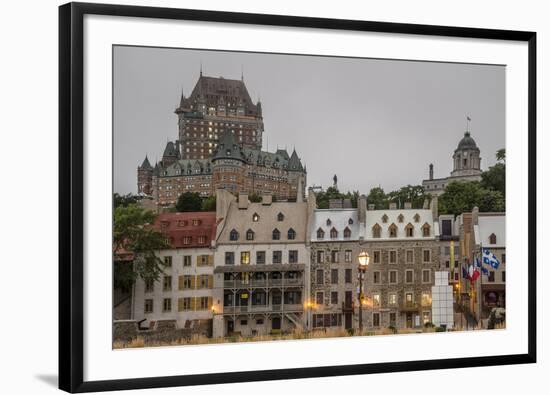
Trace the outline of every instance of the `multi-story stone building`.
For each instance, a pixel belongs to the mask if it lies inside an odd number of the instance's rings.
[[[455,181],[481,181],[481,162],[480,151],[475,141],[471,136],[470,132],[466,131],[463,138],[459,141],[458,145],[453,154],[453,170],[449,177],[441,178],[434,178],[434,168],[433,164],[429,164],[429,178],[422,181],[425,191],[429,193],[433,196],[441,195],[444,191],[448,183]]]
[[[361,197],[358,202],[359,208],[343,208],[343,203],[337,208],[321,209],[316,209],[315,195],[311,189],[308,195],[308,205],[310,209],[310,223],[309,227],[310,249],[310,300],[307,304],[308,312],[308,328],[315,330],[321,328],[338,328],[351,329],[357,327],[357,315],[353,312],[358,306],[357,302],[358,270],[358,255],[361,250],[361,245],[364,240],[366,197]]]
[[[240,194],[238,200],[226,190],[217,190],[217,228],[214,279],[215,292],[214,303],[214,336],[219,337],[241,334],[246,336],[250,335],[286,332],[304,328],[304,300],[308,292],[309,266],[309,252],[306,246],[307,208],[305,202],[271,202],[271,195],[265,195],[261,203],[250,203],[246,194]]]
[[[216,231],[216,218],[214,212],[197,212],[195,213],[162,213],[157,217],[154,226],[165,234],[170,243],[170,248],[159,251],[158,256],[165,262],[164,272],[158,281],[145,281],[141,279],[137,280],[134,287],[133,319],[141,323],[142,327],[154,326],[155,322],[169,320],[176,321],[177,328],[206,329],[211,334],[212,321],[214,252],[212,246]]]
[[[444,271],[449,272],[448,283],[454,287],[460,283],[461,275],[461,270],[463,259],[462,253],[460,247],[460,236],[454,214],[441,214],[437,219],[440,231],[439,239],[440,251],[440,271]]]
[[[413,328],[420,327],[432,320],[431,289],[434,284],[434,273],[439,270],[439,225],[436,219],[437,211],[432,201],[431,209],[412,209],[410,203],[406,203],[404,209],[397,209],[395,204],[391,204],[389,210],[367,210],[365,236],[366,248],[371,258],[366,274],[364,293],[367,298],[367,310],[364,322],[365,327],[374,329],[392,326],[396,328]]]

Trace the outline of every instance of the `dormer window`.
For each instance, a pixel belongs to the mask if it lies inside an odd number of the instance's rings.
[[[414,217],[414,221],[417,223],[420,222],[420,216],[417,212]]]
[[[349,239],[351,236],[351,230],[347,226],[344,230],[343,235],[344,233],[344,238]]]
[[[169,221],[161,221],[160,226],[161,224],[161,229],[166,229],[169,225]]]
[[[230,233],[230,241],[237,241],[239,237],[239,233],[234,229],[232,229]]]
[[[380,225],[376,223],[372,228],[372,234],[373,238],[380,238],[381,236],[381,227]]]
[[[296,237],[296,233],[293,228],[290,228],[287,233],[288,240],[294,240]]]
[[[259,220],[259,215],[256,213],[254,213],[252,217],[252,221],[254,222],[258,222]]]
[[[489,237],[489,243],[493,245],[495,245],[497,242],[497,238],[495,234],[493,232]]]
[[[179,222],[178,220],[178,225],[179,227],[183,227],[187,226],[188,222],[184,220],[180,220]]]
[[[352,225],[354,222],[352,218],[349,218],[348,223],[350,225]]]
[[[430,228],[431,228],[429,224],[427,223],[425,223],[422,227],[422,233],[423,237],[430,237]]]
[[[390,239],[391,238],[396,238],[397,236],[397,227],[393,222],[389,227],[388,230]]]
[[[199,226],[201,223],[202,222],[198,219],[193,219],[192,223],[194,227],[195,226]]]
[[[330,219],[328,219],[327,218],[326,223],[327,226],[331,226],[332,223]]]
[[[278,229],[274,229],[272,233],[272,240],[280,240],[280,231]]]
[[[413,237],[414,235],[414,226],[410,223],[409,222],[405,228],[405,231],[406,237]]]
[[[403,223],[404,219],[404,218],[403,214],[399,214],[398,218],[398,222],[401,223]]]
[[[388,216],[385,214],[384,214],[381,219],[382,219],[383,224],[384,223],[387,223],[388,219]]]
[[[324,239],[325,233],[320,227],[317,231],[317,239]]]
[[[277,216],[277,220],[280,222],[282,222],[284,220],[284,216],[283,213],[279,212]]]
[[[338,236],[338,231],[333,227],[330,231],[330,238],[333,239],[337,238]]]
[[[246,233],[246,240],[250,240],[248,241],[254,240],[254,232],[250,229],[248,229]]]

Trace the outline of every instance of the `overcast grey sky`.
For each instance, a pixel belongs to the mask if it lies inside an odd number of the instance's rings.
[[[306,166],[308,186],[314,185],[331,186],[333,174],[337,175],[340,191],[356,190],[366,194],[372,187],[381,185],[387,192],[408,184],[417,185],[428,176],[428,164],[434,163],[435,177],[447,177],[452,169],[451,155],[465,132],[467,114],[472,119],[470,130],[481,151],[483,170],[495,163],[495,152],[505,146],[505,71],[503,66],[477,65],[327,57],[132,47],[116,47],[114,53],[114,191],[120,193],[137,193],[136,169],[147,153],[152,164],[161,158],[167,140],[175,140],[178,134],[176,108],[182,91],[188,97],[198,78],[201,61],[204,75],[239,80],[243,67],[245,83],[253,101],[261,98],[265,128],[263,149],[287,148],[290,152],[294,147]]]

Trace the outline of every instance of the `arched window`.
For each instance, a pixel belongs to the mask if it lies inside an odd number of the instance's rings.
[[[430,230],[431,228],[429,224],[427,223],[425,223],[422,227],[422,233],[423,237],[429,237],[430,235]]]
[[[248,229],[246,233],[246,240],[254,240],[254,231],[253,231],[250,229]]]
[[[330,231],[330,238],[333,239],[338,237],[338,231],[333,227]]]
[[[376,223],[372,228],[372,234],[373,238],[380,238],[381,236],[381,227],[380,225]]]
[[[351,231],[348,226],[344,230],[344,238],[346,238],[346,239],[351,237]]]
[[[414,235],[414,226],[410,223],[408,223],[405,228],[405,231],[406,237],[413,237]]]
[[[256,213],[254,213],[252,217],[252,221],[254,222],[258,222],[259,220],[259,215]]]
[[[239,233],[234,229],[232,229],[230,233],[230,240],[233,241],[237,241],[239,237]]]
[[[414,217],[414,221],[418,223],[420,220],[420,216],[417,212]]]
[[[497,243],[497,238],[495,234],[493,232],[489,237],[489,243],[494,245],[495,244]]]
[[[277,216],[277,220],[280,222],[282,222],[284,220],[284,216],[280,211]]]
[[[393,222],[389,227],[388,229],[389,233],[389,237],[392,238],[398,237],[397,236],[397,227]]]
[[[382,217],[382,221],[383,223],[387,223],[388,219],[388,217],[385,213]]]
[[[296,237],[296,233],[293,228],[290,228],[287,233],[287,238],[290,240],[294,240]]]
[[[317,231],[317,239],[324,239],[325,232],[320,228]]]
[[[403,214],[399,214],[398,218],[398,222],[401,223],[403,223],[404,219],[404,218]]]
[[[275,228],[272,233],[272,239],[275,240],[280,240],[280,231],[276,228]]]
[[[329,226],[332,224],[331,220],[329,219],[326,220],[326,225]]]

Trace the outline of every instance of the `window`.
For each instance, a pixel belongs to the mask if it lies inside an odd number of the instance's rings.
[[[409,292],[405,293],[405,305],[410,307],[411,306],[413,305],[413,294],[414,293]]]
[[[501,278],[502,282],[505,282],[506,280],[506,273],[507,272],[503,271],[501,273]]]
[[[191,266],[192,262],[191,256],[190,255],[186,255],[184,256],[183,257],[183,265],[184,267],[188,267]]]
[[[380,325],[380,314],[378,313],[373,313],[373,326],[375,327],[379,327]]]
[[[272,240],[280,240],[280,232],[279,230],[275,228],[272,232]]]
[[[320,227],[317,231],[317,239],[324,239],[325,232],[324,234],[324,232]]]
[[[167,267],[172,267],[172,256],[165,256],[164,259],[164,265]]]
[[[193,283],[194,276],[188,275],[178,276],[178,288],[179,290],[190,289],[194,288]]]
[[[201,223],[202,222],[198,219],[193,219],[192,221],[192,225],[195,226],[199,226]]]
[[[501,257],[501,263],[505,264],[506,262],[506,254],[502,254]]]
[[[254,232],[250,229],[248,229],[246,233],[246,240],[254,240]]]
[[[351,225],[354,223],[353,219],[351,218],[348,219],[348,224]]]
[[[344,230],[344,238],[349,239],[351,236],[351,231],[347,226]]]
[[[345,283],[351,283],[352,281],[352,269],[345,269]]]
[[[191,308],[191,298],[189,297],[186,297],[182,298],[178,298],[178,311],[183,311],[190,310]]]
[[[427,324],[427,323],[431,322],[430,319],[430,312],[428,311],[424,311],[422,314],[423,324]]]
[[[326,220],[326,225],[329,226],[332,224],[331,220],[329,219]]]
[[[381,252],[378,250],[374,250],[373,253],[373,263],[381,263]]]
[[[380,307],[381,305],[381,298],[380,294],[374,294],[372,295],[373,307]]]
[[[206,296],[207,297],[200,297],[200,301],[199,306],[200,306],[200,310],[207,310],[210,306],[210,298]]]
[[[324,251],[317,251],[317,263],[324,263]]]
[[[265,251],[257,251],[256,254],[256,264],[265,264],[265,255],[266,257]]]
[[[237,241],[239,237],[239,233],[234,229],[232,229],[230,233],[230,241]]]
[[[258,222],[259,220],[259,215],[256,213],[254,213],[252,217],[252,221],[254,222]]]
[[[448,255],[446,256],[450,255],[450,246],[445,246],[444,249],[444,255]]]
[[[337,284],[338,282],[338,269],[331,269],[331,284]]]
[[[337,238],[338,236],[338,231],[333,227],[330,231],[330,238],[333,239]]]
[[[405,282],[411,284],[409,283],[413,283],[414,274],[413,270],[406,270],[405,273]]]
[[[488,278],[488,282],[494,282],[495,280],[495,271],[490,271],[489,274]]]
[[[390,250],[389,253],[389,263],[392,264],[396,264],[397,262],[397,250]]]
[[[421,295],[421,302],[422,306],[427,306],[431,305],[431,296],[429,292],[423,292]]]
[[[420,220],[420,216],[417,212],[414,217],[413,216],[415,222],[418,223]]]
[[[280,211],[277,216],[277,220],[280,222],[282,222],[284,220],[284,216]]]
[[[145,292],[154,292],[154,280],[153,278],[149,278],[145,280]]]
[[[388,216],[385,214],[384,214],[381,219],[382,221],[382,223],[387,223],[388,219]]]
[[[331,262],[334,263],[338,263],[339,261],[339,251],[337,250],[332,250],[331,253]]]
[[[399,214],[398,218],[398,222],[401,223],[403,223],[404,219],[404,216],[401,214]]]
[[[388,296],[388,303],[390,306],[394,306],[397,305],[397,294],[395,293],[390,293]]]
[[[274,251],[273,250],[272,259],[272,263],[275,264],[281,264],[282,262],[282,251],[278,250]]]
[[[288,240],[294,240],[296,237],[296,233],[293,228],[290,228],[287,233],[287,236]]]
[[[264,324],[264,320],[262,319],[256,319],[256,325],[262,325]]]
[[[153,311],[153,299],[145,299],[144,310],[145,313],[152,313]]]
[[[393,222],[389,227],[388,229],[389,233],[389,237],[392,238],[398,237],[397,236],[397,227]]]
[[[429,269],[426,269],[422,270],[422,282],[425,283],[430,283],[431,281],[431,272]]]
[[[319,305],[323,305],[324,303],[324,296],[323,292],[317,292],[316,295],[316,304]]]
[[[489,243],[493,245],[497,243],[497,239],[495,234],[493,232],[489,237]]]
[[[289,250],[289,263],[297,263],[298,261],[298,251],[296,250]]]
[[[207,239],[206,236],[198,236],[198,244],[205,244]]]
[[[372,237],[375,238],[380,238],[381,236],[381,229],[380,225],[376,223],[372,228]]]
[[[424,249],[423,252],[423,262],[426,263],[430,263],[431,261],[431,250],[427,249]]]
[[[199,288],[210,288],[209,274],[205,274],[199,276]]]
[[[225,252],[225,265],[233,265],[234,263],[234,252]]]
[[[345,254],[344,259],[346,263],[351,263],[352,261],[352,250],[345,250]]]
[[[423,237],[430,237],[430,225],[426,223],[422,226],[422,233]]]
[[[397,282],[397,278],[398,274],[396,270],[390,270],[389,273],[389,283],[392,284],[396,284]]]
[[[380,279],[381,275],[379,271],[374,271],[373,274],[373,282],[374,284],[378,284],[380,283]]]
[[[164,298],[163,301],[163,312],[170,312],[171,310],[171,299],[169,298]]]
[[[181,240],[183,240],[183,244],[186,245],[190,245],[192,242],[192,237],[190,236],[186,236]]]
[[[164,276],[163,281],[163,291],[171,291],[172,287],[172,277],[170,276]]]
[[[331,304],[336,305],[338,304],[338,293],[337,291],[333,291],[332,293],[331,291]]]
[[[250,264],[250,252],[248,251],[241,251],[240,256],[240,262],[242,265],[246,265]]]
[[[324,274],[323,270],[319,269],[317,270],[316,271],[316,282],[318,285],[322,285],[324,282]]]
[[[197,266],[207,266],[213,263],[213,261],[209,258],[212,257],[213,259],[213,256],[205,255],[198,255],[197,258]]]
[[[394,312],[390,312],[389,317],[389,325],[394,327],[398,326],[396,324],[396,313]]]
[[[414,233],[414,228],[412,224],[410,223],[405,227],[405,231],[406,237],[413,237]]]
[[[406,263],[410,264],[414,263],[414,250],[408,249],[410,250],[406,250]]]

